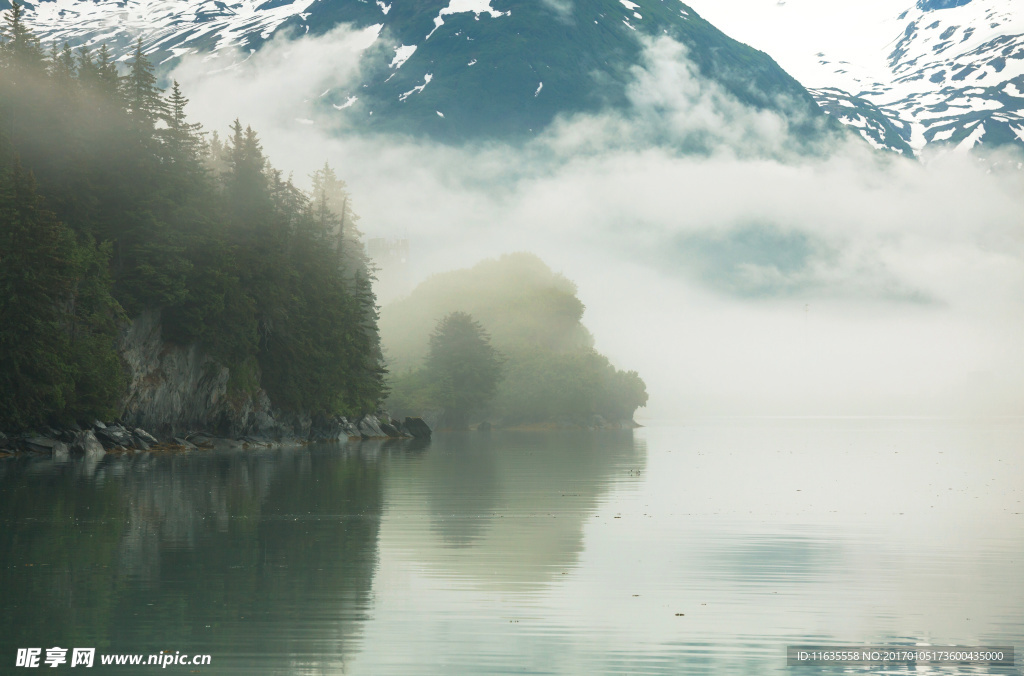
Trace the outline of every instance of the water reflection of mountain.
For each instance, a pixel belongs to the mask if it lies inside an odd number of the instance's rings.
[[[382,529],[381,547],[390,549],[386,556],[412,557],[419,567],[491,588],[513,588],[543,584],[574,566],[583,547],[583,526],[613,484],[645,468],[645,444],[630,431],[602,432],[455,434],[435,436],[429,451],[410,461],[390,464],[385,480],[388,519]]]
[[[18,462],[0,475],[0,608],[0,655],[13,655],[17,648],[31,645],[95,647],[100,651],[150,653],[166,650],[212,654],[219,673],[317,673],[339,669],[354,649],[366,616],[376,559],[383,490],[378,461],[335,446],[325,450],[303,449],[217,455],[108,457],[96,468],[80,463]]]

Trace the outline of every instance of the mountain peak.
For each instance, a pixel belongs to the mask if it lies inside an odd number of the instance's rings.
[[[363,52],[355,81],[330,83],[310,96],[343,126],[427,136],[450,142],[478,138],[530,138],[560,116],[629,107],[629,91],[650,40],[668,38],[682,44],[695,72],[752,109],[776,111],[809,136],[830,125],[807,91],[765,54],[728,37],[679,0],[390,0],[243,0],[197,3],[175,0],[39,0],[30,11],[35,30],[46,41],[69,42],[73,47],[107,42],[117,57],[127,58],[137,36],[142,37],[147,55],[167,72],[185,55],[259,51],[270,39],[324,36],[342,25],[374,33],[377,41]]]
[[[841,105],[847,108],[858,101],[870,104],[871,110],[845,111],[847,119],[871,118],[870,112],[881,112],[915,152],[929,145],[966,151],[1005,145],[1024,146],[1024,15],[1014,9],[1015,0],[918,0],[917,5],[900,15],[898,32],[886,50],[885,59],[876,59],[878,66],[865,72],[825,58],[818,61],[833,71],[818,78],[830,84],[832,90],[819,89],[818,102],[825,108]],[[836,96],[837,87],[844,96]]]

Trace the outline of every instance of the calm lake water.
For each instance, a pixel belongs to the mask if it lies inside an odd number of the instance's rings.
[[[21,458],[0,461],[0,674],[37,672],[14,668],[17,648],[94,647],[99,653],[210,653],[210,667],[170,666],[163,673],[250,674],[727,674],[910,673],[908,667],[787,668],[784,648],[794,644],[1013,645],[1018,651],[1017,668],[917,667],[917,673],[1022,673],[1024,640],[1024,425],[1019,421],[981,423],[926,420],[716,420],[644,428],[633,432],[477,433],[439,435],[428,445],[378,442],[281,450],[106,458],[98,464]],[[86,673],[157,673],[157,667],[102,667]],[[66,665],[45,673],[77,672]]]

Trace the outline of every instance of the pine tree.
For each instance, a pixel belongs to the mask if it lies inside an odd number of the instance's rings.
[[[117,103],[117,96],[119,91],[121,79],[118,73],[116,65],[112,57],[106,44],[102,44],[95,64],[96,74],[96,78],[100,95],[113,104]]]
[[[71,89],[72,82],[76,79],[76,65],[73,53],[68,43],[64,43],[63,48],[59,51],[55,42],[51,45],[50,68],[50,74],[56,85],[66,91]]]
[[[160,90],[157,86],[153,66],[143,53],[141,36],[137,41],[128,73],[122,83],[123,93],[130,119],[138,132],[148,138],[152,133],[158,120],[164,116],[164,106]],[[101,62],[97,65],[101,81],[105,81],[109,76],[108,70],[110,66],[103,62],[104,56],[101,52]]]
[[[311,175],[312,185],[312,197],[318,221],[321,227],[330,239],[348,278],[353,279],[358,272],[368,276],[370,263],[361,241],[362,233],[358,227],[359,216],[352,210],[350,194],[344,181],[339,179],[332,167],[326,162],[324,166]]]
[[[491,345],[489,335],[470,314],[462,312],[453,312],[441,319],[429,340],[429,352],[425,366],[431,381],[437,384],[437,401],[444,407],[446,423],[457,428],[464,428],[472,414],[480,412],[494,396],[502,370],[502,358]]]
[[[225,193],[231,224],[236,230],[249,233],[253,235],[257,232],[263,233],[269,225],[269,216],[272,211],[270,196],[270,183],[266,173],[267,163],[257,136],[251,127],[242,128],[240,121],[236,119],[232,125],[227,154],[228,171],[225,177]]]
[[[5,25],[1,31],[2,37],[2,45],[0,45],[0,52],[6,65],[23,70],[27,74],[35,74],[43,71],[45,64],[45,55],[39,39],[35,36],[25,24],[23,5],[14,1],[5,18]]]
[[[200,163],[200,153],[203,147],[202,124],[188,122],[185,109],[189,101],[181,92],[179,84],[175,79],[166,102],[164,119],[167,126],[159,134],[163,141],[166,155],[170,162],[180,168],[190,171],[198,170]]]
[[[31,130],[40,111],[38,97],[32,90],[32,84],[46,77],[45,55],[39,40],[34,36],[25,23],[23,5],[13,1],[11,9],[5,15],[3,25],[0,29],[0,113],[4,118],[6,132],[13,149],[18,150],[27,130]]]
[[[74,381],[66,363],[68,344],[61,308],[69,300],[74,281],[73,272],[74,242],[72,233],[44,209],[31,174],[15,159],[13,168],[5,172],[0,184],[0,427],[17,429],[45,422],[49,416],[64,409]]]
[[[79,81],[86,87],[95,87],[99,79],[99,71],[93,59],[92,54],[86,45],[83,45],[78,48],[78,53],[76,59],[76,67]]]

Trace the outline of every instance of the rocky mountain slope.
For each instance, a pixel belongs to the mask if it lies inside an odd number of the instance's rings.
[[[142,38],[147,55],[167,69],[185,54],[259,49],[267,40],[288,30],[292,36],[321,35],[344,23],[366,32],[375,43],[364,51],[358,80],[317,92],[323,109],[356,126],[376,130],[428,135],[442,139],[529,137],[561,114],[627,105],[627,88],[643,55],[644,37],[669,36],[684,44],[697,69],[748,106],[783,111],[801,134],[812,135],[829,126],[808,92],[767,55],[729,38],[678,0],[395,0],[252,0],[192,2],[181,0],[36,0],[28,4],[30,23],[43,40],[96,46],[104,41],[124,60],[137,36]]]
[[[832,87],[812,90],[820,105],[846,124],[856,128],[873,143],[906,153],[908,146],[917,152],[929,145],[968,150],[1010,145],[1024,146],[1024,13],[1014,0],[922,0],[898,16],[899,32],[878,64],[835,61],[825,53],[818,53],[821,76],[816,80],[829,82]],[[898,132],[899,140],[892,137],[892,131]]]

